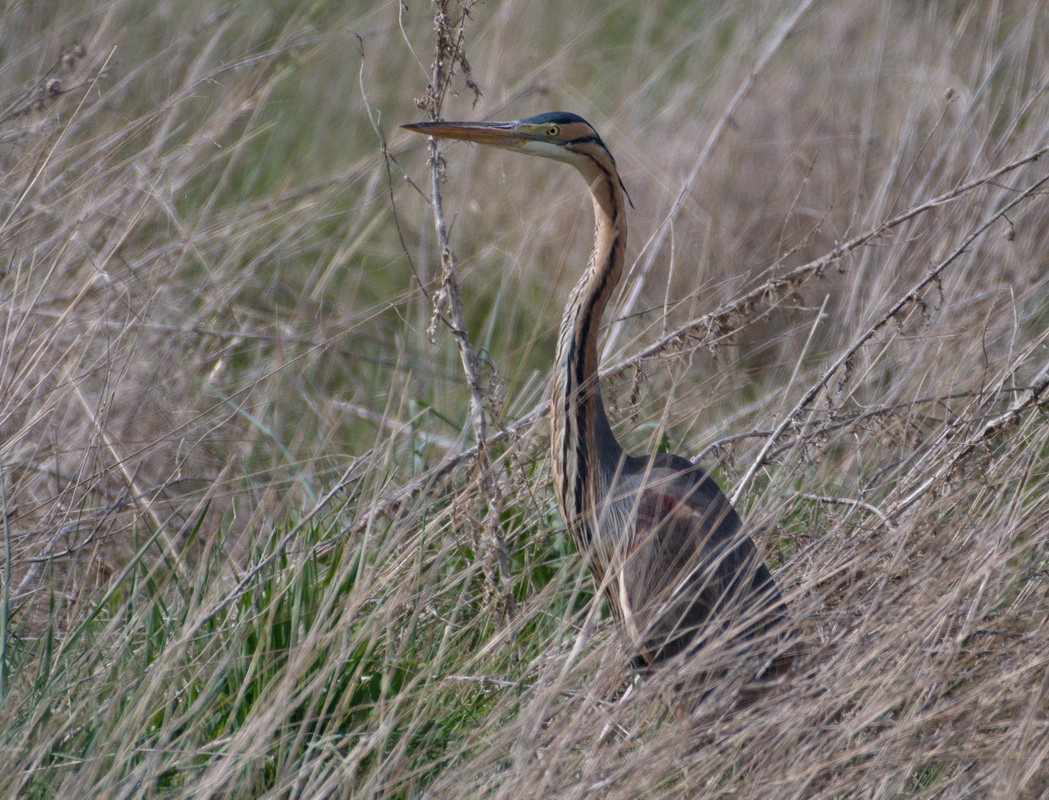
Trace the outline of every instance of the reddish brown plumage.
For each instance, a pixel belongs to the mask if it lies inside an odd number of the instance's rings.
[[[552,378],[551,411],[551,460],[555,495],[565,523],[603,594],[629,635],[637,664],[652,665],[711,641],[762,640],[753,662],[755,672],[781,664],[779,637],[763,635],[781,628],[787,612],[775,584],[725,495],[701,469],[676,456],[635,457],[624,453],[614,436],[604,410],[598,383],[597,343],[601,316],[622,275],[626,242],[625,191],[614,160],[593,127],[575,115],[557,112],[510,123],[435,123],[406,126],[416,132],[489,144],[564,161],[579,169],[592,194],[595,218],[594,248],[589,263],[572,292],[561,323]]]

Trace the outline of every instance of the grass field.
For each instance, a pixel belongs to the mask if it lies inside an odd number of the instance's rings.
[[[478,453],[470,392],[442,298],[426,141],[397,127],[423,118],[435,46],[433,7],[425,2],[9,2],[0,13],[0,500],[3,510],[0,615],[0,796],[16,798],[1040,798],[1049,793],[1049,155],[1049,6],[1039,0],[868,3],[508,0],[448,8],[481,96],[456,68],[440,101],[446,119],[512,119],[558,109],[589,118],[614,153],[633,201],[627,275],[604,320],[605,395],[618,436],[633,450],[665,448],[708,464],[734,498],[786,596],[806,651],[791,677],[745,707],[726,689],[678,723],[662,701],[680,674],[671,668],[634,683],[625,648],[564,530],[550,491],[545,395],[560,312],[588,254],[592,218],[584,184],[566,167],[485,148],[445,145],[442,199],[468,338],[477,355],[486,444]]]

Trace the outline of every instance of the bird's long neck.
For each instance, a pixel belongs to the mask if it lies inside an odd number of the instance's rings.
[[[622,456],[622,451],[612,433],[601,399],[597,376],[598,361],[597,354],[598,333],[605,306],[621,278],[626,240],[624,196],[617,176],[596,160],[592,172],[585,171],[593,197],[596,227],[594,249],[586,270],[573,290],[560,327],[552,385],[552,432],[553,464],[563,463],[563,474],[555,476],[555,493],[567,526],[581,548],[589,545],[597,506],[596,492],[612,479]]]

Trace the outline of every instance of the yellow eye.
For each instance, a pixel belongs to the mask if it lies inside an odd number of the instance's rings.
[[[551,138],[559,136],[560,131],[559,126],[555,125],[550,125],[546,130],[546,135]]]

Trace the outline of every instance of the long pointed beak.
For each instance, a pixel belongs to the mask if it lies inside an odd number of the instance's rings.
[[[439,138],[454,139],[495,146],[513,148],[521,146],[532,137],[517,131],[517,122],[440,122],[425,122],[402,125],[402,128],[418,133]]]

